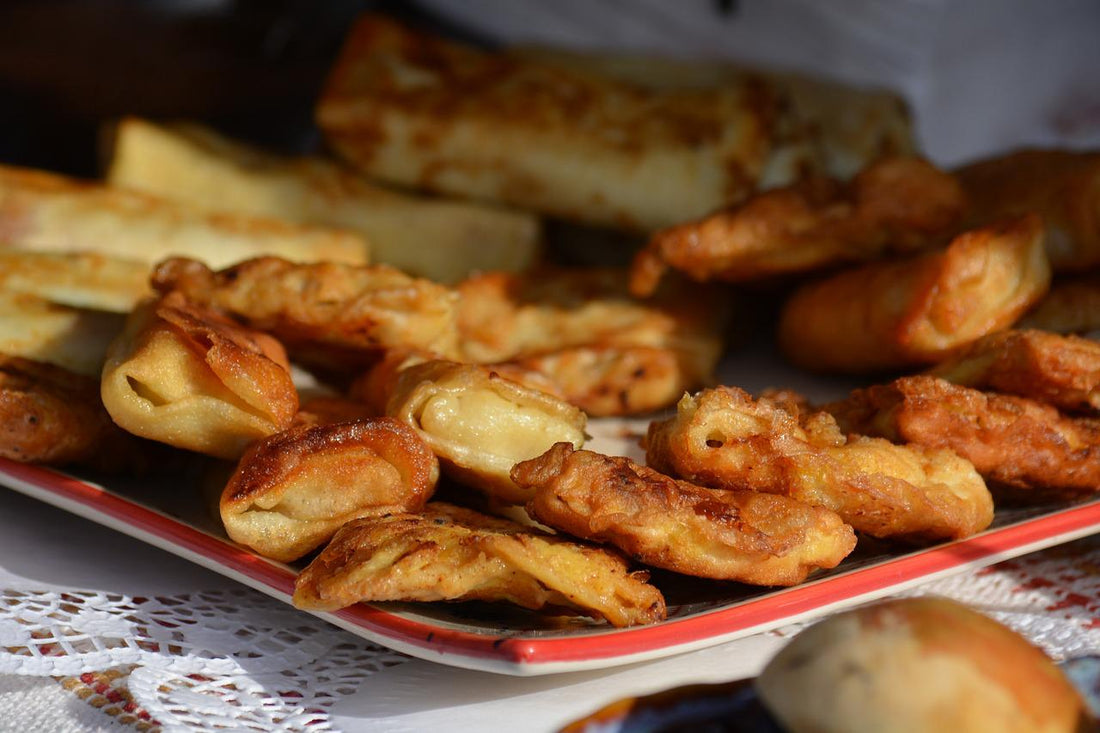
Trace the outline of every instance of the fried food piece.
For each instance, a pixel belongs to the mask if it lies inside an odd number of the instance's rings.
[[[152,264],[170,255],[196,257],[216,268],[263,254],[275,255],[298,261],[327,260],[356,264],[367,262],[370,246],[359,236],[347,231],[291,224],[285,221],[222,213],[213,214],[185,204],[132,191],[71,179],[41,171],[0,166],[0,243],[7,247],[42,252],[85,251]]]
[[[787,302],[781,314],[778,336],[783,351],[796,365],[819,371],[859,373],[937,362],[955,350],[989,333],[1008,327],[1041,298],[1049,286],[1050,272],[1043,246],[1043,232],[1040,218],[1032,215],[959,234],[946,249],[911,259],[870,264],[800,287]]]
[[[0,291],[0,353],[53,364],[85,376],[98,376],[102,369],[108,345],[121,332],[126,318],[119,314],[58,305],[32,294],[9,293]]]
[[[220,515],[229,537],[264,556],[285,562],[296,560],[329,540],[341,526],[353,519],[419,511],[431,496],[439,476],[438,460],[414,430],[394,419],[385,417],[315,426],[298,425],[257,442],[245,453],[221,495]]]
[[[516,483],[533,493],[527,511],[540,522],[579,537],[612,544],[643,563],[689,575],[761,585],[792,585],[802,581],[813,568],[834,568],[856,545],[855,533],[835,513],[778,495],[741,491],[717,491],[674,479],[622,457],[611,457],[589,451],[576,451],[568,443],[558,443],[540,457],[517,464],[511,474]]]
[[[667,268],[671,266],[697,281],[717,280],[739,282],[814,270],[841,263],[870,261],[888,253],[908,253],[942,241],[962,222],[966,202],[960,185],[950,176],[920,158],[886,158],[870,165],[847,184],[832,179],[816,178],[760,193],[742,203],[699,219],[656,232],[634,259],[631,274],[631,292],[642,297],[653,292]]]
[[[808,140],[775,87],[758,77],[748,77],[710,89],[658,89],[526,59],[519,55],[482,50],[412,31],[382,16],[366,15],[355,23],[317,104],[316,119],[332,149],[374,178],[437,192],[506,203],[569,220],[634,231],[647,231],[700,215],[744,198],[759,186],[783,185],[817,164]]]
[[[503,377],[488,367],[436,360],[408,367],[402,371],[387,407],[387,414],[397,418],[416,429],[440,459],[443,469],[448,475],[505,503],[522,504],[530,498],[530,493],[514,483],[509,474],[513,464],[539,455],[561,440],[579,448],[585,441],[586,416],[579,409],[549,394],[528,388]]]
[[[373,409],[370,405],[358,400],[346,397],[331,395],[313,397],[301,403],[299,410],[294,419],[294,424],[308,427],[375,418],[381,415],[381,411]]]
[[[613,552],[568,541],[460,507],[437,502],[428,505],[421,514],[398,514],[385,517],[354,520],[343,527],[318,557],[298,577],[292,602],[301,609],[331,611],[363,601],[459,601],[463,600],[506,601],[528,609],[565,608],[621,627],[662,621],[666,614],[665,600],[656,588],[648,584],[646,572],[630,572],[624,559]]]
[[[1100,153],[1037,149],[1023,151],[977,162],[959,169],[956,174],[971,200],[973,219],[981,224],[997,218],[1034,212],[1042,217],[1046,230],[1046,248],[1053,270],[1058,273],[1079,271],[1100,265]]]
[[[1100,273],[1090,273],[1082,276],[1055,279],[1050,290],[1037,306],[1020,321],[1020,327],[1039,329],[1061,333],[1086,333],[1100,330]]]
[[[342,228],[358,233],[371,243],[372,261],[439,282],[454,283],[479,270],[522,271],[533,264],[539,252],[540,230],[538,219],[532,215],[471,202],[420,197],[383,188],[337,164],[318,157],[282,158],[221,136],[207,128],[190,124],[160,125],[136,118],[125,118],[117,128],[108,180],[115,185],[187,202],[207,210],[232,212]]]
[[[144,298],[151,294],[148,282],[150,266],[139,261],[86,252],[53,253],[33,252],[0,249],[0,291],[11,294],[33,295],[59,305],[127,314]]]
[[[981,475],[991,482],[1024,490],[1044,499],[1054,496],[1076,496],[1100,492],[1100,421],[1068,418],[1050,406],[1026,398],[982,392],[927,375],[917,375],[854,391],[848,399],[826,407],[844,431],[880,436],[888,440],[950,450],[970,461]]]
[[[843,435],[832,416],[824,412],[802,415],[800,420],[767,399],[754,400],[739,388],[720,387],[681,399],[676,417],[651,423],[645,444],[647,463],[658,470],[713,488],[742,489],[779,494],[834,511],[857,530],[874,537],[924,540],[964,538],[986,528],[993,519],[993,504],[989,491],[971,464],[948,450],[911,446],[898,446],[880,438]]]
[[[289,427],[299,407],[284,349],[273,337],[240,326],[219,315],[189,303],[178,293],[170,293],[160,300],[141,305],[128,320],[125,331],[111,344],[103,372],[101,394],[104,405],[117,425],[134,434],[174,446],[222,458],[237,460],[251,442]]]
[[[409,348],[444,354],[456,353],[455,294],[445,287],[420,279],[414,279],[388,266],[352,266],[335,263],[296,264],[276,257],[261,257],[215,272],[196,260],[173,258],[160,263],[153,272],[152,285],[160,292],[179,290],[194,302],[229,313],[254,328],[271,333],[285,343],[297,360],[344,371],[372,363],[387,348]]]
[[[990,335],[976,342],[954,358],[936,366],[929,373],[956,384],[1026,397],[1069,411],[1100,410],[1100,343],[1070,335],[1062,336],[1041,330],[1006,330]]]

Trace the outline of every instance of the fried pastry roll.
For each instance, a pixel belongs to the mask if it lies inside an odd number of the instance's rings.
[[[50,253],[0,249],[0,290],[6,293],[33,295],[53,303],[65,306],[128,314],[138,302],[152,293],[148,283],[150,267],[138,261],[85,252]]]
[[[1050,290],[1037,306],[1020,321],[1020,327],[1039,329],[1061,333],[1076,333],[1083,334],[1100,330],[1100,272],[1067,278],[1056,278]]]
[[[781,314],[778,336],[783,351],[794,363],[813,370],[856,373],[934,363],[951,352],[987,334],[1008,327],[1041,298],[1049,286],[1050,270],[1042,244],[1043,234],[1040,218],[1032,215],[960,234],[946,249],[910,259],[871,264],[802,286],[790,297]]]
[[[300,394],[301,403],[297,414],[294,419],[294,426],[304,425],[308,427],[361,420],[380,416],[382,412],[357,399],[335,395],[323,395],[311,397],[307,400]]]
[[[699,219],[655,232],[633,261],[630,284],[632,293],[641,296],[652,294],[668,266],[697,281],[717,280],[739,282],[814,270],[841,263],[870,261],[888,253],[908,253],[942,241],[960,224],[965,213],[965,197],[957,181],[919,158],[886,158],[871,165],[848,183],[818,178],[759,193],[742,203]]]
[[[386,417],[314,426],[299,425],[263,439],[249,447],[221,495],[220,515],[229,537],[269,558],[287,562],[297,559],[328,541],[342,525],[356,518],[420,511],[431,495],[439,476],[438,460],[417,433],[398,420]]]
[[[1045,246],[1054,272],[1079,271],[1100,265],[1100,153],[1037,149],[1022,151],[974,163],[955,171],[971,202],[973,220],[982,223],[1001,217],[1034,212],[1042,217],[1046,230]]]
[[[585,439],[586,416],[579,409],[551,395],[525,387],[501,376],[488,367],[435,360],[403,369],[387,407],[388,414],[417,429],[440,459],[444,472],[504,503],[521,504],[529,499],[529,492],[516,485],[508,475],[514,464],[541,454],[560,440],[580,448]]]
[[[1092,340],[1029,329],[1001,331],[979,340],[955,357],[936,366],[929,373],[956,384],[1026,397],[1069,411],[1093,410],[1100,411],[1100,344]]]
[[[293,224],[281,220],[222,213],[210,213],[182,203],[127,190],[71,179],[40,171],[0,166],[0,242],[6,246],[39,252],[85,251],[152,264],[172,254],[199,258],[217,268],[266,253],[298,261],[329,260],[356,264],[367,262],[369,248],[366,241],[352,232]]]
[[[342,228],[360,233],[371,243],[372,261],[439,282],[454,283],[479,270],[519,271],[532,265],[538,255],[540,235],[539,219],[530,214],[460,200],[449,201],[416,196],[382,188],[343,167],[319,157],[282,158],[225,138],[198,125],[159,125],[136,118],[126,118],[118,125],[108,179],[112,184],[194,204],[207,210],[232,212]]]
[[[857,544],[853,530],[833,512],[781,496],[741,490],[719,491],[676,480],[622,457],[611,457],[559,443],[537,458],[520,463],[511,471],[514,481],[533,493],[527,511],[542,523],[578,537],[612,544],[643,563],[689,575],[761,585],[792,585],[804,580],[812,569],[835,567]]]
[[[355,520],[340,529],[332,541],[298,577],[293,598],[295,606],[309,610],[331,611],[363,601],[506,601],[528,609],[559,608],[605,620],[617,627],[651,623],[665,619],[666,604],[659,590],[647,583],[647,572],[630,572],[624,558],[610,551],[573,542],[463,508],[438,502],[429,504],[421,514],[402,514]]]
[[[985,529],[993,519],[993,503],[988,489],[972,465],[949,450],[895,445],[884,439],[843,435],[831,415],[821,412],[803,415],[801,421],[768,399],[755,400],[738,388],[720,387],[681,399],[676,417],[652,423],[645,442],[647,463],[660,471],[714,488],[743,489],[778,494],[833,510],[858,531],[878,538],[927,539],[959,539]]]
[[[986,393],[927,375],[917,375],[854,391],[848,399],[825,407],[835,417],[842,430],[881,437],[897,442],[951,450],[971,462],[982,476],[992,483],[1021,489],[1041,500],[1100,492],[1100,420],[1067,418],[1053,407],[1023,397]]]
[[[223,317],[187,302],[180,293],[170,293],[160,300],[141,305],[128,320],[125,331],[111,344],[103,372],[101,394],[106,409],[117,424],[133,434],[175,446],[226,459],[239,459],[249,443],[289,427],[299,406],[283,347],[272,337],[240,326]]]
[[[0,353],[53,364],[85,376],[98,376],[101,372],[108,346],[122,330],[126,320],[123,315],[59,305],[32,294],[9,293],[0,291]]]

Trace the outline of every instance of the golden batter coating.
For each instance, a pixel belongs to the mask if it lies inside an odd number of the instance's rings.
[[[104,406],[117,424],[128,432],[171,445],[226,459],[239,459],[250,442],[287,428],[298,411],[298,399],[282,345],[266,334],[248,329],[189,302],[180,293],[170,293],[162,299],[139,306],[127,322],[126,329],[110,346],[102,377],[101,394]]]
[[[990,335],[974,343],[958,356],[936,366],[929,373],[956,384],[1026,397],[1069,411],[1100,410],[1100,344],[1092,340],[1029,329],[1004,331]]]
[[[143,299],[152,294],[148,281],[151,266],[138,260],[104,255],[90,252],[36,252],[0,248],[0,291],[10,294],[32,295],[58,305],[127,314]]]
[[[881,438],[845,436],[830,415],[821,411],[796,417],[768,399],[753,400],[745,391],[730,387],[720,387],[681,399],[676,417],[652,423],[646,439],[647,463],[658,470],[707,486],[774,493],[833,510],[859,531],[875,537],[928,540],[963,538],[986,528],[993,519],[993,504],[989,491],[972,465],[949,450],[895,445]]]
[[[191,301],[226,312],[252,327],[272,333],[287,345],[297,361],[306,361],[345,371],[375,360],[385,348],[400,347],[450,354],[456,351],[455,296],[449,289],[428,281],[412,278],[386,265],[356,266],[327,262],[300,265],[274,257],[259,257],[216,272],[195,260],[174,257],[159,264],[152,275],[153,286],[160,292],[179,290]]]
[[[668,266],[678,270],[698,281],[717,280],[736,282],[809,271],[841,263],[870,261],[888,253],[907,253],[940,242],[961,224],[966,202],[961,188],[954,178],[917,157],[885,158],[867,167],[849,183],[819,178],[760,193],[740,204],[699,219],[656,232],[635,258],[631,273],[631,291],[640,297],[652,293]]]
[[[506,503],[521,504],[529,499],[529,492],[516,485],[509,476],[512,466],[520,461],[540,455],[556,442],[565,441],[578,447],[584,444],[586,417],[579,409],[549,394],[528,388],[502,376],[489,367],[436,360],[408,367],[402,371],[387,407],[387,414],[397,418],[416,429],[440,459],[444,472],[460,481]]]
[[[609,543],[644,563],[690,575],[762,585],[792,585],[802,581],[813,569],[835,567],[856,545],[855,533],[835,513],[778,495],[739,490],[719,491],[676,480],[622,457],[611,457],[588,451],[576,451],[568,443],[559,443],[537,458],[518,464],[512,471],[513,480],[534,493],[527,511],[541,523],[579,537]]]
[[[298,576],[293,601],[300,609],[332,611],[363,601],[506,601],[529,609],[560,608],[607,621],[620,627],[661,621],[667,612],[661,592],[647,583],[646,572],[630,572],[626,561],[614,552],[573,542],[463,508],[438,502],[429,504],[421,514],[402,514],[355,520],[344,526],[314,561]]]
[[[1037,216],[1030,215],[960,234],[946,249],[910,259],[870,264],[800,287],[787,302],[781,315],[778,336],[783,352],[796,364],[813,370],[856,373],[934,363],[953,351],[985,335],[1012,325],[1047,292],[1051,274],[1043,247],[1043,224]]]
[[[1038,329],[1061,333],[1076,333],[1083,334],[1100,330],[1100,271],[1077,276],[1055,279],[1050,290],[1034,309],[1019,322],[1020,327]]]
[[[986,393],[927,375],[918,375],[854,391],[848,399],[826,407],[844,430],[937,449],[949,449],[973,463],[978,472],[991,482],[1028,491],[1034,498],[1048,499],[1052,496],[1076,496],[1100,492],[1100,421],[1068,418],[1050,406],[1022,397]]]
[[[255,443],[244,455],[221,495],[220,514],[228,536],[267,557],[286,562],[293,561],[327,542],[341,526],[352,519],[421,510],[434,490],[440,471],[435,456],[416,432],[396,419],[386,417],[316,426],[296,426]]]

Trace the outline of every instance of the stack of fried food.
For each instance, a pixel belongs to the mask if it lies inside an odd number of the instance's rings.
[[[195,126],[128,120],[119,125],[107,183],[78,182],[42,172],[0,168],[0,457],[130,474],[199,459],[228,462],[217,513],[230,539],[285,563],[312,559],[299,576],[295,604],[328,611],[361,601],[502,601],[622,626],[659,621],[668,611],[649,567],[716,581],[788,586],[842,562],[862,537],[907,544],[960,540],[989,527],[998,502],[1076,498],[1099,490],[1100,345],[1044,331],[1005,329],[1061,307],[1048,291],[1051,276],[1100,263],[1095,164],[1088,154],[1036,153],[947,173],[912,155],[907,118],[893,97],[731,68],[592,59],[529,49],[488,53],[417,33],[369,15],[354,30],[318,106],[318,125],[344,160],[277,158]],[[753,396],[735,386],[715,386],[733,294],[744,285],[791,289],[775,332],[791,361],[813,370],[867,373],[937,366],[816,409],[792,391]],[[648,236],[630,268],[576,268],[547,263],[539,246],[540,215]],[[650,415],[675,404],[676,412],[653,420],[644,439],[645,463],[584,449],[589,418]],[[432,198],[387,189],[389,183],[482,201]],[[1004,182],[1024,163],[1038,172],[1013,188]]]

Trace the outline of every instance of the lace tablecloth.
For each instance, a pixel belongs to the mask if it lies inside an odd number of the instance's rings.
[[[409,658],[377,646],[166,553],[10,491],[0,492],[0,730],[98,731],[102,730],[173,731],[242,730],[275,731],[552,730],[566,721],[624,695],[643,694],[678,684],[727,680],[755,674],[795,627],[660,661],[604,671],[535,678],[511,678],[454,669]],[[912,592],[941,594],[965,601],[1018,629],[1058,658],[1100,652],[1100,538],[1090,538],[981,570],[930,583]]]

